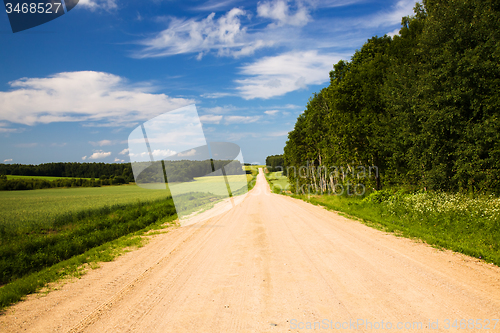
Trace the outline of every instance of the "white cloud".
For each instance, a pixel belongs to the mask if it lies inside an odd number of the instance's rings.
[[[152,151],[152,153],[153,157],[158,159],[168,157],[177,154],[176,151],[175,151],[168,149],[156,149]],[[129,156],[132,157],[144,157],[148,158],[150,157],[149,152],[142,152],[138,154],[130,153]]]
[[[6,163],[4,162],[11,162],[14,160],[12,159],[6,159],[2,162]]]
[[[88,9],[92,11],[101,10],[105,10],[109,11],[110,10],[117,9],[118,7],[115,0],[81,0],[78,2],[78,6],[81,7]]]
[[[366,25],[372,27],[385,26],[397,24],[400,24],[402,20],[402,17],[414,14],[413,13],[413,9],[415,5],[416,1],[414,0],[400,0],[389,10],[380,12],[375,15],[369,20],[365,22]]]
[[[369,29],[381,27],[387,27],[401,24],[402,17],[414,14],[413,9],[417,0],[400,0],[386,10],[380,11],[370,15],[354,18],[339,19],[336,23],[337,29],[346,31],[345,26],[348,26],[352,29],[358,28],[365,29]]]
[[[123,159],[116,158],[115,157],[114,162],[125,162]]]
[[[4,122],[0,122],[0,133],[18,133],[23,131],[23,129],[9,128],[9,124],[8,124]]]
[[[269,18],[275,21],[271,26],[281,26],[286,25],[299,26],[303,26],[307,24],[311,19],[307,9],[300,4],[297,10],[294,15],[289,14],[290,10],[288,5],[288,1],[280,0],[276,0],[272,1],[264,2],[258,4],[257,11],[258,17]]]
[[[206,123],[219,124],[223,117],[222,115],[202,115],[204,116],[200,116],[200,120],[202,123]]]
[[[245,99],[263,98],[265,99],[283,95],[289,92],[304,88],[308,85],[315,84],[322,84],[329,81],[329,71],[333,69],[333,64],[338,62],[342,58],[334,54],[320,54],[315,50],[310,51],[295,51],[282,54],[277,56],[262,58],[251,64],[245,65],[240,73],[251,77],[234,81],[239,85],[236,89],[240,91],[240,95]]]
[[[82,160],[86,160],[87,158],[87,156],[83,156],[82,159]]]
[[[176,152],[172,150],[168,149],[164,150],[160,149],[155,149],[157,150],[153,150],[152,155],[156,158],[164,157],[168,157],[176,154]]]
[[[111,152],[105,152],[101,150],[97,151],[96,151],[87,159],[101,159],[107,157],[111,155]]]
[[[238,8],[234,8],[222,16],[215,20],[215,13],[212,13],[205,18],[198,21],[194,19],[182,20],[177,18],[173,18],[170,23],[168,28],[160,32],[154,37],[140,41],[139,44],[145,46],[142,50],[137,52],[134,56],[140,58],[168,56],[177,54],[198,53],[199,60],[207,53],[216,49],[218,56],[230,56],[237,57],[245,55],[253,54],[257,49],[273,45],[273,41],[266,41],[259,39],[251,38],[247,33],[247,28],[241,26],[240,17],[245,16],[246,12]]]
[[[241,111],[242,109],[241,107],[237,107],[232,105],[226,105],[222,106],[218,106],[209,108],[201,107],[200,106],[200,111],[202,111],[207,114],[224,114],[229,113],[235,111]]]
[[[387,33],[387,36],[394,37],[395,35],[399,35],[400,28],[395,29],[394,31],[390,32]]]
[[[88,142],[94,146],[101,146],[112,145],[113,143],[112,141],[108,140],[100,140],[102,141],[94,142],[90,141]]]
[[[262,117],[258,116],[227,116],[224,118],[226,124],[241,123],[252,123],[257,121]]]
[[[14,89],[7,92],[0,92],[0,120],[6,120],[17,124],[34,125],[38,123],[46,123],[66,121],[87,121],[91,122],[104,121],[113,126],[125,126],[138,121],[143,121],[166,112],[194,103],[193,100],[181,98],[172,98],[164,94],[150,94],[151,87],[139,87],[129,84],[126,79],[109,73],[88,71],[80,72],[63,72],[44,78],[23,78],[8,83]]]
[[[194,149],[192,149],[184,153],[179,153],[178,156],[183,157],[194,156],[196,154],[196,150]]]
[[[205,93],[207,94],[203,94],[199,97],[205,98],[214,99],[225,97],[232,96],[236,95],[233,93]]]
[[[123,155],[124,155],[128,154],[129,150],[127,147],[126,149],[124,149],[118,154]]]
[[[277,110],[267,110],[269,111],[265,111],[264,113],[270,115],[275,115],[281,111]]]
[[[225,8],[227,8],[233,4],[234,3],[239,1],[237,0],[228,0],[224,1],[216,0],[210,0],[197,7],[192,8],[195,10],[202,11],[216,11]]]

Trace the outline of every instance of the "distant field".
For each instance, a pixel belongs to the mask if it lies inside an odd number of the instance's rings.
[[[151,184],[151,188],[146,189],[135,185],[127,185],[100,187],[70,188],[60,188],[24,191],[0,191],[0,226],[4,226],[8,229],[16,229],[28,231],[37,227],[48,227],[61,215],[74,214],[81,211],[96,210],[106,206],[124,205],[136,203],[139,201],[144,202],[155,201],[162,198],[170,197],[170,192],[164,184]],[[220,183],[220,177],[197,177],[195,182],[184,183],[181,189],[181,193],[194,192],[210,192],[216,195],[227,195],[227,190],[224,182]],[[231,183],[234,191],[247,185],[243,176],[228,176],[228,179]],[[252,180],[251,176],[247,175],[247,181]],[[172,186],[178,186],[174,182]]]
[[[51,181],[61,179],[74,179],[72,178],[80,179],[80,178],[81,177],[60,177],[40,176],[27,176],[11,175],[7,175],[7,180],[16,179],[37,179]],[[92,178],[81,178],[81,179],[86,179],[90,180]]]

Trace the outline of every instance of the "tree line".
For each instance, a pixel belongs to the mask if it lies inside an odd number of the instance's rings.
[[[128,181],[133,181],[133,175],[130,163],[97,163],[59,162],[57,163],[47,163],[36,165],[10,164],[0,164],[0,175],[42,176],[80,178],[95,178],[108,179],[115,176],[122,176]]]
[[[389,186],[417,188],[428,190],[457,191],[500,194],[500,2],[492,0],[425,0],[414,7],[414,15],[402,18],[401,28],[398,35],[371,38],[347,61],[339,61],[330,73],[330,84],[313,95],[289,135],[284,151],[284,161],[292,187],[307,185],[323,191],[345,182],[359,182],[362,177],[365,184],[377,189]],[[368,175],[368,169],[377,171]]]
[[[115,163],[111,164],[101,163],[49,163],[37,165],[7,164],[0,164],[0,190],[26,190],[61,187],[98,187],[104,185],[114,185],[127,184],[134,181],[133,168],[139,175],[138,182],[145,183],[167,182],[179,182],[194,181],[194,177],[201,177],[210,174],[215,176],[222,175],[222,167],[226,175],[235,175],[244,174],[243,167],[239,161],[212,160],[200,161],[192,161],[183,160],[179,161],[138,162],[133,165],[129,163]],[[7,175],[64,177],[68,179],[57,179],[51,180],[34,178],[30,179],[7,179]]]
[[[31,179],[7,179],[7,176],[1,174],[0,179],[0,191],[26,190],[30,190],[63,187],[99,187],[105,185],[116,185],[127,184],[130,183],[121,176],[116,176],[111,178],[101,179],[91,179],[73,178],[49,180],[33,178]]]
[[[272,155],[267,157],[266,160],[266,167],[269,172],[273,172],[282,171],[286,172],[287,171],[283,169],[284,163],[284,158],[282,154],[280,155]]]

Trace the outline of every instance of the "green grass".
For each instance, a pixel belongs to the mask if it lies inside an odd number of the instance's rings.
[[[248,187],[248,191],[250,191],[255,186],[256,182],[256,178],[259,172],[258,169],[261,168],[266,167],[263,165],[253,165],[249,166],[244,166],[244,169],[247,171],[251,171],[251,175],[247,174]]]
[[[169,197],[170,193],[165,190],[154,190],[144,189],[134,185],[121,185],[121,186],[78,188],[63,188],[22,191],[0,191],[0,228],[10,233],[15,232],[25,233],[42,228],[50,228],[56,221],[71,220],[79,214],[87,215],[91,211],[95,211],[117,205],[126,205],[132,203],[151,201]]]
[[[11,175],[7,175],[7,180],[16,179],[31,179],[44,180],[51,181],[61,179],[86,179],[91,180],[91,178],[71,177],[61,177],[41,176],[29,176]]]
[[[0,284],[11,282],[27,274],[32,273],[53,265],[120,237],[144,228],[167,216],[172,216],[176,214],[175,208],[171,199],[167,198],[151,202],[141,202],[132,204],[111,206],[98,212],[59,223],[55,223],[49,228],[32,230],[28,233],[21,233],[17,232],[11,233],[1,230],[0,259]]]
[[[270,172],[266,174],[265,175],[268,182],[273,193],[280,193],[285,192],[289,190],[289,182],[287,177],[282,175],[282,174],[281,170],[280,172]]]
[[[491,197],[484,197],[473,199],[458,194],[430,193],[405,194],[401,192],[391,193],[387,191],[378,191],[365,198],[360,197],[334,196],[295,196],[310,203],[324,206],[332,210],[342,212],[360,219],[367,225],[389,232],[409,238],[418,238],[435,247],[448,249],[485,260],[500,266],[500,199]]]
[[[146,240],[144,236],[148,231],[163,228],[174,225],[175,214],[159,219],[155,222],[140,230],[126,235],[114,240],[93,248],[81,254],[74,256],[69,259],[60,262],[54,265],[24,276],[9,283],[4,286],[0,287],[0,310],[4,309],[8,306],[22,300],[24,296],[39,291],[50,283],[55,282],[63,278],[70,276],[78,277],[85,273],[85,269],[99,267],[98,263],[101,262],[111,261],[118,256],[129,249],[142,246]],[[152,235],[155,233],[148,233],[147,236]]]

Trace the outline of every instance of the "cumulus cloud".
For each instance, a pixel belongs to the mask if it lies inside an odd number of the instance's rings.
[[[227,116],[224,118],[226,124],[243,123],[252,123],[257,121],[262,117],[258,116]]]
[[[82,160],[86,160],[87,158],[87,156],[83,156],[82,159]]]
[[[12,159],[6,159],[2,162],[6,163],[4,162],[11,162],[14,160]]]
[[[395,35],[399,35],[400,29],[401,28],[398,28],[394,30],[395,31],[389,32],[387,34],[387,36],[394,37]]]
[[[151,154],[152,154],[154,158],[159,159],[164,158],[177,154],[176,151],[175,151],[168,149],[156,149],[154,150],[153,150]],[[130,153],[129,156],[132,157],[137,157],[148,158],[150,157],[149,152],[142,152],[138,154]]]
[[[125,149],[124,149],[118,154],[122,155],[125,155],[129,153],[129,149],[127,148]]]
[[[79,121],[94,122],[103,121],[109,126],[125,126],[138,121],[143,121],[163,113],[194,103],[193,100],[181,98],[172,98],[164,94],[154,94],[150,92],[151,87],[139,87],[129,84],[126,79],[109,73],[90,71],[83,71],[79,72],[63,72],[43,78],[22,78],[8,83],[14,89],[6,92],[0,92],[0,120],[6,120],[12,123],[30,125],[66,121]]]
[[[334,54],[321,54],[316,50],[310,51],[295,51],[286,53],[276,56],[262,58],[253,63],[244,66],[241,70],[241,74],[251,77],[244,79],[240,79],[235,81],[238,85],[237,89],[240,93],[241,97],[248,99],[261,98],[265,99],[283,95],[289,92],[304,88],[312,84],[322,84],[329,81],[329,71],[333,69],[333,64],[338,62],[342,58]]]
[[[156,158],[163,158],[171,156],[176,154],[176,152],[172,150],[168,149],[155,149],[157,150],[153,150],[152,155]]]
[[[125,162],[123,159],[116,158],[115,157],[114,162]]]
[[[265,111],[264,113],[270,115],[275,115],[281,111],[277,110],[267,110],[269,111]]]
[[[107,157],[111,155],[111,152],[105,152],[101,150],[97,151],[96,151],[87,159],[102,159]]]
[[[202,123],[208,123],[215,124],[219,124],[222,119],[223,116],[221,115],[204,115],[199,117]]]
[[[290,9],[287,1],[281,0],[276,0],[260,3],[257,8],[257,13],[259,17],[267,18],[271,19],[276,22],[271,24],[271,26],[282,26],[286,25],[299,26],[303,26],[307,24],[311,19],[307,9],[303,6],[299,4],[299,6],[295,13],[296,14],[290,14]]]
[[[171,21],[168,28],[162,31],[152,38],[145,39],[138,43],[145,47],[133,55],[138,58],[158,57],[167,56],[178,54],[198,53],[198,59],[202,59],[203,55],[213,50],[215,50],[219,56],[229,56],[238,57],[253,54],[255,50],[273,45],[273,41],[265,41],[261,39],[251,38],[247,33],[247,28],[242,26],[240,17],[247,15],[244,10],[238,8],[234,8],[216,20],[215,13],[212,13],[205,18],[200,20],[190,19],[185,20],[174,18]]]

